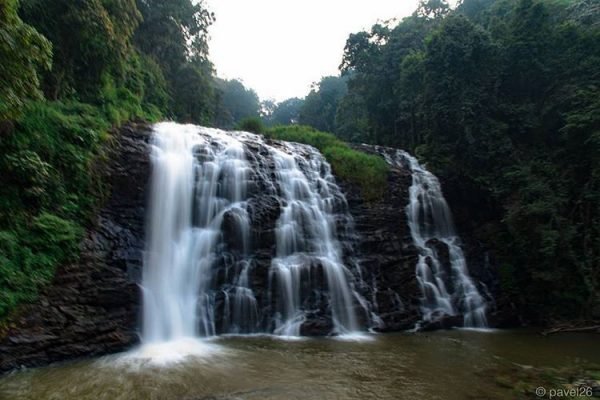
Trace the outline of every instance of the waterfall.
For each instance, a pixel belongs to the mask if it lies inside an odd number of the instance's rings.
[[[303,324],[319,324],[333,334],[343,334],[361,329],[356,313],[366,301],[353,289],[360,272],[352,265],[346,266],[351,246],[347,238],[351,220],[344,197],[331,174],[331,169],[319,152],[309,146],[265,140],[260,136],[244,132],[231,132],[174,123],[155,124],[151,155],[152,170],[147,229],[147,242],[142,283],[143,303],[143,321],[142,338],[145,343],[156,343],[221,334],[272,333],[280,335],[300,335]],[[274,206],[279,216],[273,222],[273,253],[266,267],[257,260],[255,230],[259,213],[255,205],[276,198]]]
[[[310,279],[318,279],[319,267],[323,271],[327,284],[333,324],[335,333],[343,334],[358,330],[358,326],[353,308],[354,296],[350,283],[351,274],[343,264],[340,244],[336,239],[336,224],[335,215],[336,203],[344,203],[345,200],[334,180],[329,166],[317,151],[306,147],[308,159],[298,160],[306,163],[304,173],[299,167],[294,152],[293,144],[285,146],[290,154],[273,148],[272,154],[275,161],[277,177],[285,203],[276,228],[277,252],[272,264],[272,273],[277,278],[280,295],[275,333],[288,336],[299,336],[301,324],[306,320],[306,310],[303,304],[312,289]]]
[[[165,123],[156,125],[151,157],[153,169],[148,227],[148,247],[145,261],[142,287],[144,298],[143,339],[150,342],[171,340],[183,337],[210,336],[215,334],[214,296],[210,291],[217,246],[221,238],[221,228],[225,215],[232,216],[238,233],[241,251],[246,251],[249,235],[249,224],[246,205],[244,201],[248,167],[244,157],[244,149],[240,142],[219,132],[206,130],[204,136],[197,134],[197,127]],[[248,300],[245,292],[236,297],[236,306],[241,307],[243,302]],[[247,283],[240,277],[240,285]]]
[[[403,151],[399,150],[392,154],[384,153],[386,160],[390,164],[409,168],[412,174],[412,184],[409,190],[410,201],[406,209],[412,239],[419,252],[419,257],[416,267],[416,276],[421,290],[423,319],[429,321],[439,316],[463,314],[465,327],[487,327],[486,304],[469,275],[465,256],[461,247],[461,242],[455,230],[450,210],[442,192],[438,179],[428,171],[413,157]],[[448,252],[449,266],[444,264],[438,244],[445,246]]]

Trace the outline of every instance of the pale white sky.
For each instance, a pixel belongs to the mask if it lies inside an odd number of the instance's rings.
[[[216,14],[216,22],[210,29],[210,56],[216,67],[218,76],[229,79],[241,79],[245,85],[256,90],[261,99],[274,99],[280,101],[290,97],[304,97],[309,91],[311,84],[326,75],[337,75],[346,39],[350,33],[368,29],[377,21],[408,16],[416,9],[418,0],[205,0],[206,6]]]

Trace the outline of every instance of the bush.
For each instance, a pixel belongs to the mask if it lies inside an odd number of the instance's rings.
[[[27,196],[37,200],[43,197],[49,182],[51,165],[41,160],[38,154],[29,150],[23,150],[15,153],[6,155],[4,168],[9,173],[9,177],[19,185]]]
[[[242,120],[236,125],[235,129],[238,130],[250,132],[260,134],[265,132],[265,127],[261,119],[257,117],[247,117]]]
[[[48,213],[43,213],[34,219],[31,224],[13,232],[0,231],[0,288],[0,320],[20,303],[34,300],[39,289],[51,281],[58,265],[76,259],[78,252],[78,244],[84,230],[75,223]]]
[[[296,142],[311,145],[319,149],[331,165],[334,172],[337,176],[354,184],[360,188],[363,198],[368,201],[374,201],[383,196],[387,183],[388,164],[380,157],[366,154],[353,149],[344,142],[338,139],[334,135],[316,130],[310,127],[295,125],[291,126],[278,126],[265,131],[266,136],[275,139]]]
[[[71,261],[75,259],[77,254],[79,241],[82,235],[83,229],[75,223],[61,218],[55,215],[44,212],[34,219],[30,229],[31,236],[28,238],[27,243],[32,250],[36,252],[42,252],[56,261]]]
[[[78,245],[84,231],[84,227],[96,212],[105,192],[105,186],[94,171],[93,164],[103,157],[104,147],[112,121],[100,108],[74,101],[64,102],[30,102],[16,123],[13,134],[0,137],[0,320],[19,304],[34,300],[39,289],[51,281],[57,266],[77,259]],[[129,117],[126,112],[119,114],[120,119]]]

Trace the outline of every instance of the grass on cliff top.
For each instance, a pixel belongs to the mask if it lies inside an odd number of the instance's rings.
[[[387,185],[388,164],[380,157],[367,154],[353,149],[347,144],[329,133],[321,132],[306,126],[290,125],[292,126],[277,126],[266,130],[265,136],[274,139],[302,143],[314,146],[320,151],[331,165],[336,176],[358,186],[364,199],[369,202],[380,198],[385,192]]]

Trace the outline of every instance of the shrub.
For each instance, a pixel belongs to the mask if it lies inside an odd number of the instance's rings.
[[[257,117],[247,117],[242,120],[237,124],[235,129],[254,133],[259,134],[263,133],[265,131],[265,127],[261,119]]]
[[[109,137],[108,132],[113,123],[100,108],[74,101],[62,102],[40,102],[30,102],[16,122],[13,134],[0,137],[0,320],[19,304],[34,300],[40,288],[51,281],[57,267],[66,262],[74,261],[78,255],[78,245],[84,231],[84,227],[95,213],[102,198],[105,189],[92,165],[103,156],[104,149],[102,145]],[[126,111],[120,118],[129,117]]]
[[[270,138],[307,144],[318,148],[331,165],[334,172],[338,177],[356,185],[360,188],[363,198],[368,201],[374,201],[382,196],[387,186],[387,180],[388,164],[380,157],[366,154],[353,149],[347,144],[331,134],[318,131],[310,127],[293,125],[291,126],[277,126],[266,131],[265,135]]]
[[[39,289],[51,281],[58,265],[76,259],[78,252],[78,246],[83,230],[75,222],[69,221],[48,213],[43,213],[32,221],[30,225],[22,227],[13,232],[0,231],[0,288],[0,320],[20,303],[34,300]]]

